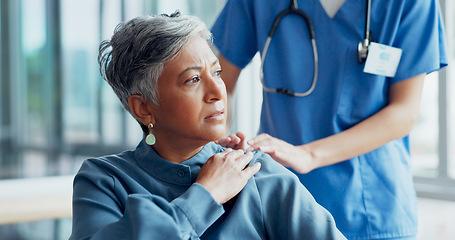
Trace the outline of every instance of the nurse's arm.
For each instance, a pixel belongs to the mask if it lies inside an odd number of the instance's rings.
[[[408,135],[414,126],[418,116],[424,79],[426,75],[425,73],[391,85],[389,97],[390,101],[388,105],[378,112],[349,129],[337,134],[304,145],[294,146],[281,140],[272,137],[266,134],[262,134],[248,141],[252,148],[261,150],[271,155],[273,159],[285,166],[290,167],[301,173],[307,173],[314,169],[334,164],[369,152],[383,145],[392,140]]]
[[[316,167],[320,167],[334,164],[371,151],[383,145],[392,140],[407,136],[413,128],[418,117],[423,86],[424,81],[426,74],[422,74],[397,83],[390,86],[389,104],[384,108],[375,114],[347,130],[335,135],[301,146],[299,147],[310,152],[316,163]]]

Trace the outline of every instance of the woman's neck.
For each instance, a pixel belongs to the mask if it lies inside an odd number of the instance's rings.
[[[189,159],[194,156],[201,151],[205,144],[201,145],[192,146],[183,144],[175,146],[174,144],[167,144],[159,143],[157,142],[153,147],[158,154],[159,155],[164,159],[171,162],[179,164]]]

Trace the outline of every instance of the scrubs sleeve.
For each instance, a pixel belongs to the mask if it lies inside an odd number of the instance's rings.
[[[196,239],[224,213],[223,207],[214,200],[210,194],[202,185],[195,183],[183,194],[170,202],[160,196],[149,194],[133,194],[122,197],[123,190],[117,192],[116,189],[121,188],[121,184],[112,177],[104,172],[100,171],[87,171],[79,172],[74,181],[73,196],[73,231],[70,239],[158,239]]]
[[[439,2],[440,1],[418,0],[416,1],[406,1],[399,25],[396,35],[394,46],[403,49],[402,56],[395,78],[392,79],[392,83],[407,79],[422,73],[430,73],[446,66],[448,63],[446,52],[446,45],[444,31],[444,27]]]
[[[243,68],[248,64],[257,52],[256,37],[256,29],[254,21],[252,7],[253,1],[241,0],[228,0],[225,6],[211,29],[213,36],[214,45],[216,46],[222,56],[238,67]]]
[[[316,202],[312,196],[295,175],[272,159],[264,153],[259,160],[262,164],[261,171],[255,177],[256,183],[258,187],[262,202],[265,225],[270,239],[346,239],[343,235],[337,228],[334,220],[330,213]]]

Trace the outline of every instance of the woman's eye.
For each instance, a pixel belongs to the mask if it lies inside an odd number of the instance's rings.
[[[199,76],[195,76],[191,78],[185,81],[187,82],[185,83],[194,84],[200,81],[200,77]]]
[[[221,77],[221,75],[222,69],[218,69],[220,70],[216,70],[214,76],[217,77]]]

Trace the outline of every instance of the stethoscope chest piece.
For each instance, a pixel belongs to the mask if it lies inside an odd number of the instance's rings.
[[[358,43],[358,49],[357,47],[358,55],[358,61],[361,63],[365,61],[368,55],[368,51],[370,43],[371,43],[370,38],[371,38],[371,34],[370,32],[369,36]]]
[[[368,49],[371,42],[372,37],[372,33],[370,31],[370,16],[371,4],[371,0],[367,0],[366,9],[365,23],[365,27],[364,31],[365,31],[364,35],[364,39],[358,43],[358,61],[361,63],[365,61],[367,57],[368,53]]]

